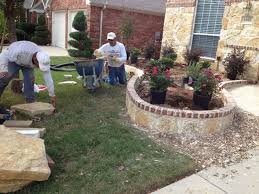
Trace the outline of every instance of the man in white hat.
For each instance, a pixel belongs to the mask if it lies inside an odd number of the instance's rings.
[[[102,56],[106,57],[108,61],[109,77],[109,84],[114,85],[118,83],[122,84],[126,84],[126,75],[125,70],[124,63],[127,59],[127,56],[125,46],[121,43],[117,41],[116,40],[116,34],[113,32],[108,32],[107,37],[108,43],[105,44],[98,49],[94,51],[95,56],[98,57]]]
[[[8,60],[8,72],[7,76],[0,77],[0,96],[1,96],[6,86],[7,86],[11,79],[15,77],[21,69],[23,74],[24,80],[24,92],[26,103],[30,103],[35,101],[34,86],[34,79],[35,81],[34,72],[34,68],[39,68],[43,75],[44,80],[48,90],[52,105],[55,107],[56,105],[56,97],[54,91],[54,85],[50,69],[50,59],[48,54],[42,50],[39,46],[32,42],[28,41],[18,41],[13,43],[8,47],[6,51],[3,52],[3,59]]]

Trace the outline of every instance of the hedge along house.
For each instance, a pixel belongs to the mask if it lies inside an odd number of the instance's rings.
[[[237,48],[245,50],[247,56],[251,61],[246,73],[245,76],[248,79],[258,80],[259,76],[259,0],[174,0],[167,0],[162,45],[171,44],[175,47],[178,54],[178,62],[184,62],[183,55],[187,48],[192,49],[201,49],[203,57],[210,59],[216,62],[218,68],[223,71],[222,61],[228,53],[229,53],[235,48]]]
[[[72,26],[73,19],[78,11],[84,11],[87,17],[88,31],[94,47],[95,48],[106,42],[106,34],[111,31],[114,31],[117,35],[119,41],[122,41],[121,28],[124,21],[128,19],[132,20],[134,30],[133,35],[129,40],[129,45],[139,48],[143,48],[146,43],[150,40],[161,40],[164,20],[166,0],[113,0],[52,0],[50,7],[50,18],[52,25],[50,30],[52,31],[52,45],[64,48],[68,47],[67,41],[69,40],[69,33],[74,30]]]

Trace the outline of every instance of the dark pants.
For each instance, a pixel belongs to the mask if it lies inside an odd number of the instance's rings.
[[[126,66],[122,65],[119,67],[112,67],[108,66],[109,70],[109,83],[112,85],[116,85],[118,83],[122,84],[126,84],[126,78],[125,67]]]
[[[22,70],[23,75],[24,79],[24,93],[26,102],[30,103],[35,101],[34,86],[34,81],[35,79],[34,74],[34,70],[33,68],[29,68],[23,67],[19,65],[14,62],[9,62],[8,67],[8,75],[2,78],[0,78],[0,96],[1,96],[6,87],[9,83],[19,72],[19,70]]]

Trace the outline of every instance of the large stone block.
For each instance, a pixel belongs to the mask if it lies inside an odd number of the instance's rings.
[[[7,127],[30,127],[32,125],[32,121],[30,120],[22,121],[24,120],[8,120],[4,122],[3,125]]]
[[[54,114],[53,113],[55,109],[52,105],[48,103],[36,102],[35,103],[31,103],[25,104],[15,105],[10,108],[12,109],[22,113],[26,114],[32,117],[35,116],[43,114],[48,115]]]
[[[33,181],[43,181],[48,179],[51,173],[49,168],[45,150],[44,141],[41,139],[28,137],[7,129],[1,125],[0,130],[0,167],[0,192],[11,192],[17,190]]]
[[[14,192],[21,189],[25,186],[31,183],[33,181],[23,180],[0,180],[0,191],[1,193],[5,193]]]

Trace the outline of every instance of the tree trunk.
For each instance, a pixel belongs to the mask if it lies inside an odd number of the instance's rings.
[[[6,33],[6,29],[7,21],[5,21],[4,25],[3,34],[2,32],[2,37],[0,45],[0,54],[2,52],[3,48],[4,41]]]
[[[6,0],[5,14],[7,22],[8,34],[8,39],[11,43],[16,41],[17,40],[16,35],[16,30],[15,17],[15,13],[14,9],[15,5],[15,0]]]

